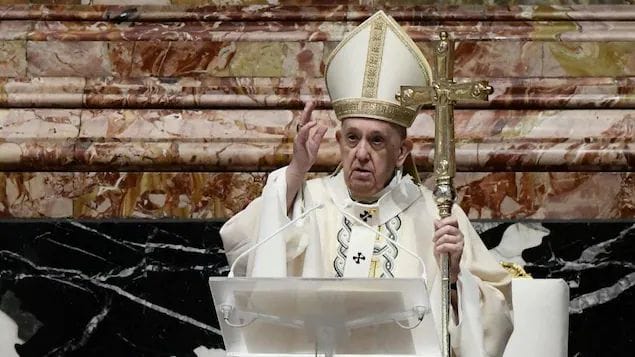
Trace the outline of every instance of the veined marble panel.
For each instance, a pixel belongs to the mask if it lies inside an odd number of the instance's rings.
[[[243,208],[260,194],[267,176],[263,173],[138,173],[132,172],[94,173],[38,172],[36,173],[9,173],[0,175],[0,216],[20,218],[57,217],[77,217],[105,219],[114,217],[173,218],[223,219],[231,216]]]
[[[151,77],[193,77],[201,75],[223,77],[297,77],[318,78],[323,76],[324,61],[336,42],[232,42],[185,41],[26,41],[26,64],[28,77],[69,76],[95,78],[115,76],[126,78]],[[573,77],[635,77],[635,47],[632,42],[600,42],[482,41],[459,41],[456,45],[455,73],[457,77],[474,78],[516,78],[535,77],[550,78]],[[24,41],[4,41],[5,55],[11,61],[8,65],[20,68],[20,58],[11,53],[23,51]],[[419,42],[420,46],[427,58],[433,58],[432,42]],[[23,72],[8,72],[8,77],[19,76]]]
[[[539,42],[535,41],[521,42],[480,42],[464,41],[456,43],[454,69],[457,76],[470,78],[489,77],[583,77],[587,76],[600,77],[610,77],[629,76],[635,72],[635,47],[632,42]],[[427,58],[433,58],[431,50],[421,45]]]
[[[88,0],[93,5],[142,5],[162,6],[160,5],[168,6],[171,4],[171,0]],[[87,0],[82,0],[86,2]]]
[[[252,76],[257,77],[287,77],[291,76],[322,77],[322,63],[323,45],[319,43],[279,42],[266,43],[252,42],[231,42],[138,41],[134,42],[108,42],[109,59],[112,66],[112,75],[122,77],[136,77],[159,76],[171,77],[182,76],[210,75],[222,77]]]
[[[266,171],[288,164],[291,155],[296,122],[301,110],[128,110],[0,109],[0,141],[3,151],[0,167],[6,170],[25,169],[30,170],[73,169],[93,171],[129,170],[177,171],[184,170],[225,171]],[[457,110],[455,114],[456,128],[457,168],[461,171],[628,171],[633,169],[634,148],[632,143],[635,117],[630,110],[505,111],[479,110]],[[422,171],[432,168],[434,130],[431,110],[422,111],[409,133],[415,144],[413,155]],[[314,117],[329,127],[315,169],[319,171],[331,171],[339,161],[335,132],[339,124],[332,111],[317,110]],[[79,120],[66,118],[79,113]]]
[[[61,167],[74,161],[73,155],[75,151],[76,139],[79,134],[80,118],[80,110],[72,109],[44,109],[32,110],[26,109],[18,112],[4,109],[0,111],[0,165],[16,163],[16,158],[21,157],[22,167],[36,167],[40,164]]]
[[[0,72],[3,77],[26,77],[27,58],[26,57],[26,41],[0,41]],[[4,95],[0,90],[0,96]]]
[[[267,177],[267,173],[209,173],[103,172],[35,172],[31,173],[0,173],[0,217],[25,218],[55,217],[96,218],[174,218],[227,219],[242,209],[260,194]],[[457,189],[457,202],[472,219],[564,219],[573,220],[626,219],[635,217],[635,175],[631,173],[593,173],[583,172],[561,173],[528,172],[523,173],[458,173],[455,182]],[[429,173],[421,173],[425,185],[432,188],[435,182]],[[314,173],[311,177],[325,173]]]
[[[504,219],[589,219],[593,217],[601,219],[629,219],[635,217],[635,175],[631,173],[606,173],[574,172],[568,173],[546,172],[499,173],[459,173],[455,180],[458,195],[457,202],[468,214],[471,219],[487,218]],[[434,187],[434,178],[428,178],[425,183],[430,188]]]
[[[28,34],[33,28],[35,22],[29,21],[0,21],[0,41],[15,40],[25,40],[28,38]]]
[[[318,108],[330,108],[330,100],[323,78],[279,77],[211,77],[203,75],[192,77],[164,78],[157,77],[131,78],[38,77],[29,79],[13,78],[0,78],[0,106],[10,107],[125,108],[302,108],[305,102],[314,101]],[[487,78],[494,91],[488,102],[467,102],[458,104],[456,108],[512,108],[516,110],[525,109],[569,109],[602,108],[635,109],[635,77],[582,77],[578,78]],[[457,77],[456,82],[471,80],[469,78]]]
[[[35,41],[27,41],[27,69],[29,77],[52,76],[102,77],[108,76],[112,75],[111,64],[108,58],[108,54],[107,43],[96,41],[68,42],[57,42],[49,41],[45,42]]]
[[[112,40],[139,41],[244,41],[248,42],[339,41],[360,22],[356,21],[324,22],[313,21],[299,22],[281,22],[275,18],[269,21],[260,21],[238,22],[234,21],[214,22],[193,21],[189,22],[168,22],[158,23],[146,22],[106,23],[59,21],[14,22],[18,28],[10,26],[11,32],[0,33],[0,40],[11,39],[25,39],[33,41],[103,41]],[[490,40],[503,41],[635,41],[635,21],[552,21],[548,22],[512,21],[476,21],[472,20],[431,22],[425,21],[399,21],[413,40],[425,42],[437,39],[440,31],[448,31],[455,40],[463,41],[474,40],[486,41]]]
[[[581,5],[575,0],[564,0],[555,5],[553,1],[543,1],[539,2],[528,0],[529,4],[522,5],[525,1],[519,1],[509,5],[507,1],[496,1],[486,2],[482,5],[475,5],[473,1],[451,1],[439,0],[434,4],[419,1],[409,2],[378,2],[369,0],[333,1],[325,0],[280,2],[283,4],[264,4],[260,1],[249,0],[245,1],[223,0],[209,2],[202,0],[173,0],[168,12],[164,6],[135,6],[134,10],[127,5],[78,5],[71,8],[54,4],[30,6],[23,0],[6,0],[0,3],[3,7],[0,15],[1,19],[28,20],[33,19],[48,20],[131,21],[236,21],[247,20],[251,21],[275,19],[282,21],[362,21],[381,8],[400,21],[418,20],[423,21],[473,20],[494,21],[512,21],[516,20],[551,21],[615,21],[632,20],[635,16],[635,10],[622,0],[589,0],[584,2],[593,6]],[[463,4],[470,6],[456,6]]]
[[[69,356],[155,356],[164,355],[187,356],[220,356],[223,345],[207,281],[207,277],[227,274],[228,269],[218,231],[221,223],[202,220],[174,221],[127,220],[121,221],[41,220],[24,221],[2,220],[0,230],[9,238],[0,240],[0,328],[0,349],[4,356],[40,356],[53,353]],[[563,278],[570,287],[569,354],[581,357],[602,356],[628,356],[632,350],[632,321],[628,312],[634,309],[635,271],[634,257],[635,225],[633,221],[609,222],[504,222],[487,220],[473,223],[485,245],[496,258],[521,264],[536,278]],[[608,320],[612,328],[601,328]]]
[[[0,107],[18,107],[35,108],[39,107],[54,108],[64,107],[67,108],[82,108],[85,96],[84,93],[86,86],[86,79],[82,77],[37,77],[30,79],[8,78],[0,79],[0,96]]]

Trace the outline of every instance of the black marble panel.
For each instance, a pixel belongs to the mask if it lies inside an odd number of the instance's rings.
[[[493,248],[501,244],[501,238],[514,226],[522,225],[524,229],[512,229],[509,240],[520,249],[524,268],[536,278],[560,278],[566,280],[570,288],[569,355],[574,356],[632,356],[635,352],[635,250],[635,224],[631,222],[614,222],[592,223],[586,222],[552,223],[544,222],[540,224],[513,224],[509,223],[497,225],[481,233],[482,238],[488,247]],[[527,246],[528,237],[537,231],[544,231],[545,235],[535,246]]]
[[[15,347],[19,356],[43,356],[47,354],[63,356],[194,356],[193,349],[198,346],[223,347],[207,282],[207,276],[226,274],[227,266],[218,237],[219,224],[206,222],[118,222],[25,221],[21,222],[3,222],[0,226],[4,236],[0,242],[0,250],[2,311],[19,324],[19,338],[27,342]]]
[[[131,221],[7,220],[0,223],[0,355],[17,356],[195,356],[194,350],[223,348],[206,277],[227,274],[227,266],[218,234],[221,223],[205,221]],[[555,277],[565,279],[571,288],[569,352],[571,356],[630,356],[633,349],[635,273],[635,222],[476,222],[475,226],[492,252],[522,265],[536,277]],[[20,341],[13,347],[16,332]],[[6,327],[17,324],[17,331]]]

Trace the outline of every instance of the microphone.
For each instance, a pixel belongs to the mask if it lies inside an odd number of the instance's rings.
[[[323,208],[324,204],[321,203],[310,208],[296,218],[287,223],[271,234],[241,254],[236,258],[231,266],[230,270],[228,274],[228,278],[234,278],[234,270],[236,265],[239,260],[267,242],[280,233],[298,221],[302,219],[315,210]]]

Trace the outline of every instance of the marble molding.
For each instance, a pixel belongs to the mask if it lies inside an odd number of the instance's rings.
[[[227,219],[244,208],[247,204],[260,195],[268,174],[259,173],[113,172],[36,172],[32,173],[0,173],[0,218],[85,218],[96,219],[129,218]],[[635,217],[635,175],[631,173],[507,173],[459,173],[455,180],[458,195],[457,202],[471,219],[500,219],[511,220],[528,219],[599,220],[610,219],[623,220]],[[434,182],[431,173],[421,173],[425,184],[432,189]]]
[[[6,170],[78,170],[99,171],[103,170],[206,171],[267,171],[287,164],[291,157],[295,125],[301,110],[131,110],[45,109],[0,109],[0,168]],[[570,110],[548,111],[457,110],[455,114],[457,169],[463,171],[627,171],[633,170],[635,153],[632,142],[635,118],[631,110]],[[415,145],[413,155],[420,169],[426,171],[432,168],[434,130],[431,110],[424,110],[408,132]],[[318,171],[330,171],[339,163],[339,151],[334,136],[339,124],[332,111],[317,110],[314,117],[329,128],[314,169]]]
[[[26,41],[19,41],[11,40],[9,41],[0,41],[0,72],[4,78],[21,77],[26,77],[26,66],[27,62],[26,57]],[[0,97],[4,97],[3,96],[0,91]]]
[[[573,20],[584,21],[615,21],[632,20],[635,16],[635,10],[622,0],[587,0],[585,6],[574,0],[560,0],[558,5],[551,1],[516,0],[511,4],[507,1],[497,1],[487,2],[483,5],[477,5],[472,1],[447,1],[443,0],[431,1],[381,1],[365,0],[331,1],[327,0],[305,1],[281,1],[276,5],[264,0],[218,0],[172,0],[167,12],[164,0],[156,0],[155,4],[147,3],[153,0],[120,0],[118,4],[112,4],[115,0],[93,0],[93,5],[79,5],[81,0],[58,0],[59,4],[37,4],[29,5],[27,0],[6,0],[0,3],[2,10],[0,18],[14,20],[26,20],[33,19],[44,20],[133,21],[253,21],[275,19],[282,21],[362,21],[380,8],[386,11],[400,21],[417,20],[421,21],[468,20],[499,21],[569,21]],[[73,7],[64,6],[64,2]]]
[[[290,77],[319,78],[323,76],[324,62],[337,42],[280,41],[258,42],[232,41],[211,42],[207,41],[71,41],[34,41],[14,40],[0,41],[0,64],[17,68],[2,76],[7,78],[62,77],[76,77],[95,78],[110,77],[121,78],[214,76],[219,77]],[[594,42],[496,41],[461,41],[456,44],[455,76],[470,78],[517,78],[538,77],[542,78],[583,77],[635,77],[635,48],[630,41],[602,41],[598,39]],[[419,42],[421,49],[428,58],[432,58],[432,42]]]
[[[168,78],[155,77],[133,78],[36,77],[31,79],[11,78],[0,78],[0,107],[17,108],[23,107],[30,108],[44,107],[49,108],[225,108],[303,108],[303,103],[314,101],[318,108],[330,109],[330,100],[323,78],[283,77],[215,77],[203,76]],[[604,108],[627,109],[635,108],[635,77],[565,77],[561,78],[486,78],[495,90],[488,102],[459,103],[456,108],[525,109],[583,109]],[[457,83],[471,79],[463,77],[456,77]]]
[[[233,21],[226,19],[221,22],[191,21],[172,22],[167,18],[164,23],[146,22],[104,22],[96,26],[94,22],[84,21],[8,21],[1,24],[0,40],[59,41],[204,41],[223,42],[234,41],[257,42],[274,42],[297,41],[316,42],[339,41],[360,22],[343,20],[339,22],[330,19],[326,21],[304,21],[288,22],[273,17],[274,21]],[[577,41],[581,42],[606,41],[634,41],[635,22],[631,21],[514,21],[452,20],[444,19],[443,21],[431,23],[424,20],[409,21],[403,20],[399,22],[414,41],[428,42],[437,38],[441,30],[448,31],[457,41]]]
[[[40,221],[1,221],[0,227],[13,238],[0,240],[0,327],[0,349],[6,357],[54,354],[68,356],[190,356],[218,352],[223,346],[206,277],[226,274],[228,270],[218,233],[221,223],[205,221],[112,221],[44,220]],[[635,222],[556,222],[546,221],[513,223],[487,220],[473,223],[486,246],[497,258],[517,262],[537,278],[561,278],[569,284],[571,296],[569,306],[570,316],[568,350],[571,356],[588,357],[604,355],[628,356],[633,348],[632,332],[633,322],[628,313],[633,310],[635,283],[634,256]],[[608,320],[612,328],[601,328]]]

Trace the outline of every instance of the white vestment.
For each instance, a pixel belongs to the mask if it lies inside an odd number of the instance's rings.
[[[363,261],[370,277],[420,277],[422,273],[418,260],[379,235],[371,235],[371,246],[358,243],[368,237],[368,229],[360,229],[361,223],[355,216],[377,230],[396,240],[423,259],[425,266],[425,277],[430,296],[435,323],[440,332],[440,271],[433,253],[433,219],[439,218],[431,190],[413,183],[409,176],[400,180],[394,179],[375,204],[359,204],[350,198],[342,173],[332,176],[306,181],[294,202],[291,217],[287,216],[286,193],[286,172],[284,168],[271,173],[260,197],[250,203],[248,207],[227,221],[220,231],[230,265],[240,254],[308,209],[322,203],[324,207],[314,211],[256,250],[245,263],[238,265],[237,273],[263,277],[301,276],[308,277],[354,277],[360,275],[352,267]],[[453,350],[458,357],[501,356],[512,331],[511,308],[511,277],[490,255],[462,210],[455,204],[453,211],[465,240],[458,281],[458,316],[451,316],[450,331]]]

